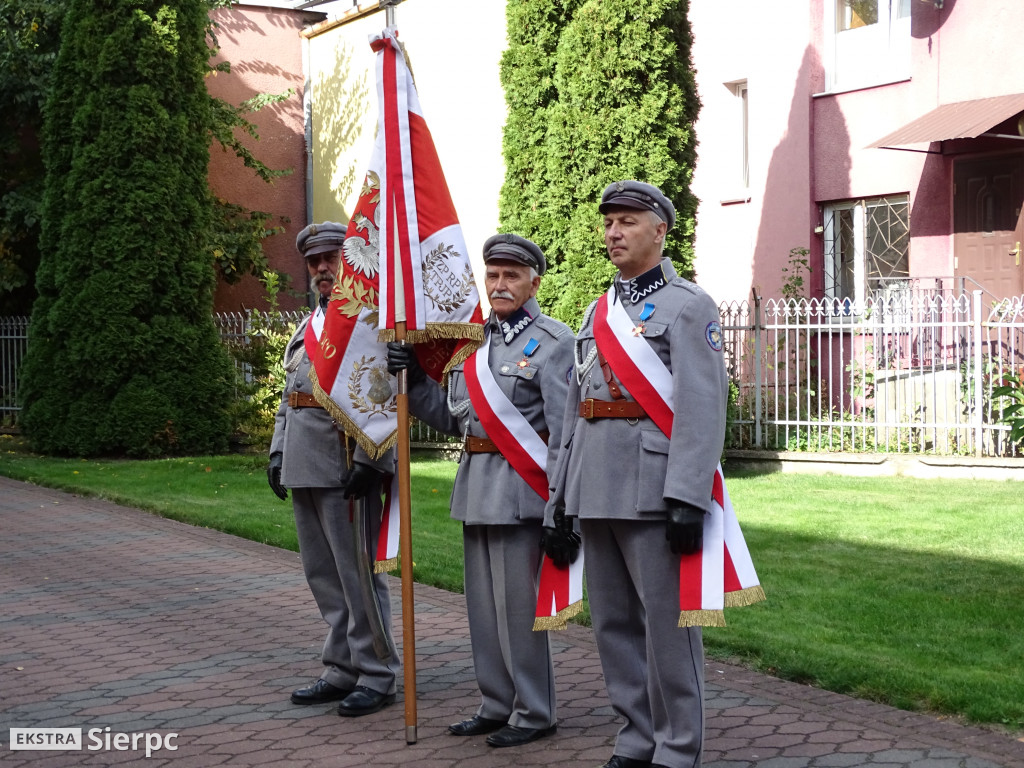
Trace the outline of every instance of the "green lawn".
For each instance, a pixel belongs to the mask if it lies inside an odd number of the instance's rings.
[[[729,627],[704,631],[709,656],[735,661],[783,677],[905,708],[946,714],[1024,732],[1024,483],[728,473],[728,486],[769,601],[726,613]],[[226,456],[138,462],[55,459],[30,456],[9,436],[0,438],[0,474],[70,491],[92,494],[185,521],[290,549],[297,548],[290,504],[276,499],[266,486],[264,457]],[[415,580],[455,591],[462,590],[460,526],[447,517],[447,503],[456,464],[422,460],[413,464],[413,543]]]

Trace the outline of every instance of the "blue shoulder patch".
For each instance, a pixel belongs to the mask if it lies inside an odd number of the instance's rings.
[[[722,351],[723,345],[723,335],[720,323],[716,321],[712,321],[706,326],[705,335],[707,341],[712,350],[718,352]]]

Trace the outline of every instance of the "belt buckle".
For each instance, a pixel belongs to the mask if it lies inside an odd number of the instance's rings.
[[[583,419],[590,420],[594,418],[594,398],[589,398],[583,401]]]
[[[289,392],[288,399],[288,403],[290,407],[294,408],[298,407],[298,392]]]

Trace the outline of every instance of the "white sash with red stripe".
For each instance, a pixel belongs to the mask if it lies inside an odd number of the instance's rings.
[[[545,502],[549,497],[547,471],[548,447],[527,420],[500,389],[489,366],[489,339],[464,363],[464,373],[472,406],[486,433],[512,467]],[[583,557],[581,552],[576,561],[566,569],[557,568],[545,554],[542,560],[534,630],[565,629],[568,619],[582,611],[582,591]]]
[[[714,503],[705,521],[702,551],[682,556],[680,564],[680,609],[679,626],[725,626],[723,608],[751,604],[766,599],[726,490],[720,463],[716,469],[711,495]],[[597,301],[594,317],[595,342],[616,376],[665,435],[670,438],[674,415],[671,374],[643,336],[633,334],[634,323],[616,299],[614,286]]]

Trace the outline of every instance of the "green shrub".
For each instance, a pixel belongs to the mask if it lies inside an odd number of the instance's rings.
[[[46,108],[43,139],[46,185],[42,216],[41,259],[23,378],[23,425],[36,451],[82,455],[117,454],[136,456],[219,451],[228,445],[231,369],[212,320],[214,272],[206,246],[210,213],[207,180],[210,102],[205,90],[207,4],[201,0],[184,0],[172,7],[158,2],[114,0],[101,6],[78,0],[70,2]]]

